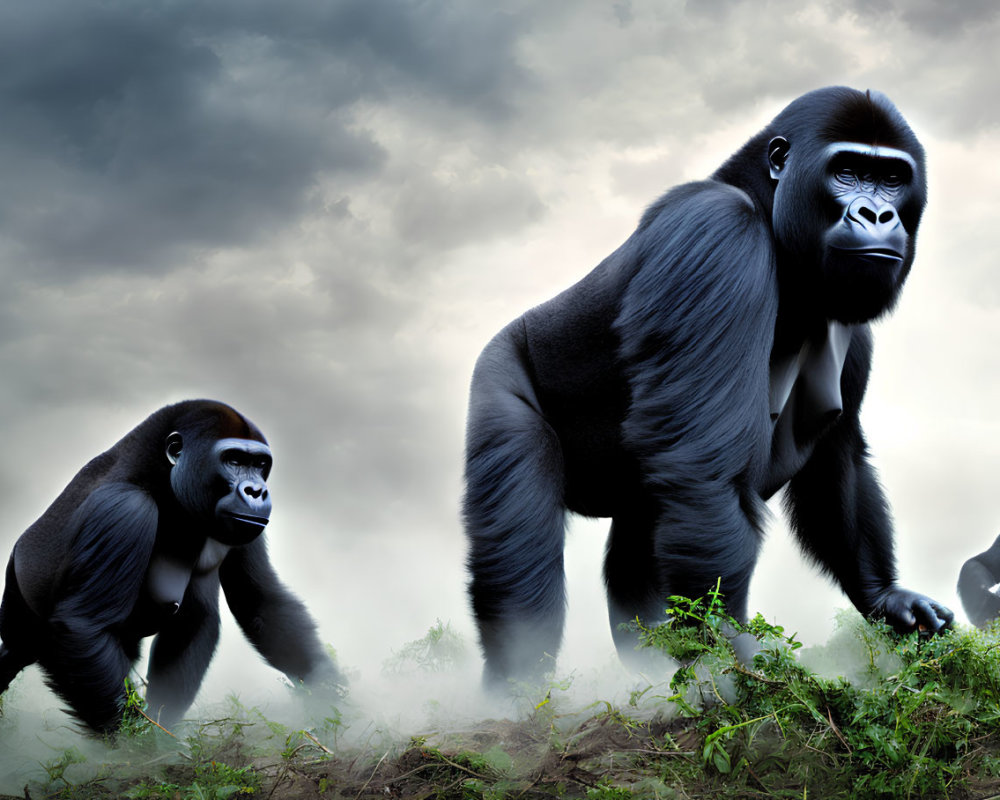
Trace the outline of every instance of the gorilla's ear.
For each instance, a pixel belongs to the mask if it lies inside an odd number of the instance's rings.
[[[783,137],[779,136],[772,139],[768,145],[768,159],[771,179],[778,180],[781,172],[784,168],[790,147],[788,140]]]
[[[166,446],[165,450],[166,456],[171,465],[176,465],[182,449],[182,437],[180,433],[175,431],[168,435],[166,442]]]

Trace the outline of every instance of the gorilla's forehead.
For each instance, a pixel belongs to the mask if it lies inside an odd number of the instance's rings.
[[[852,153],[874,159],[895,160],[904,161],[915,173],[917,169],[916,160],[906,151],[895,148],[857,142],[843,141],[833,143],[824,148],[823,155],[828,160],[841,153]]]
[[[233,437],[218,439],[213,448],[213,452],[220,453],[225,451],[234,449],[253,454],[265,454],[270,455],[271,452],[269,446],[261,442],[249,439]]]

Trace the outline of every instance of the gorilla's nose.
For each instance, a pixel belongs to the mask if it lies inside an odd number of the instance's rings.
[[[245,481],[240,487],[242,492],[249,497],[256,499],[266,499],[268,494],[266,487],[262,484],[249,481]]]
[[[871,230],[893,227],[898,219],[895,208],[889,203],[878,205],[869,197],[861,196],[852,201],[847,210],[847,217],[859,223],[864,227]]]
[[[247,511],[252,515],[261,518],[266,522],[271,510],[271,502],[266,482],[255,480],[245,480],[238,484],[237,491],[243,502]]]

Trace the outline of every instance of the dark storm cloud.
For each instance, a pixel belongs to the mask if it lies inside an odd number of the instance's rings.
[[[379,172],[386,152],[352,116],[352,105],[400,92],[438,98],[490,119],[504,115],[505,97],[522,77],[510,52],[517,31],[512,18],[501,14],[470,14],[445,3],[293,2],[165,3],[90,2],[14,3],[0,6],[0,171],[5,189],[0,196],[0,238],[9,258],[20,265],[72,275],[112,267],[155,270],[203,251],[234,244],[247,245],[295,221],[309,206],[318,176],[332,176],[348,188],[352,182]]]

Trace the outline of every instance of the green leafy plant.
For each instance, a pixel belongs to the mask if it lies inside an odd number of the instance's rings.
[[[882,623],[870,623],[855,615],[843,618],[840,625],[849,627],[866,681],[862,689],[840,676],[825,678],[805,668],[795,656],[801,644],[758,615],[745,627],[726,615],[718,587],[702,599],[671,598],[670,620],[654,629],[639,628],[643,645],[657,648],[682,661],[671,683],[673,703],[692,720],[701,739],[701,764],[726,778],[728,784],[770,788],[767,778],[773,776],[775,785],[787,785],[790,775],[805,787],[822,780],[824,797],[866,798],[949,797],[972,773],[992,767],[987,744],[995,746],[1000,714],[1000,649],[994,637],[960,627],[932,637],[916,633],[900,637]],[[730,641],[738,633],[754,636],[760,649],[750,666],[737,660]],[[735,697],[718,690],[718,681],[731,678]]]
[[[42,768],[48,776],[49,789],[56,789],[60,786],[67,787],[71,785],[71,781],[66,776],[67,770],[74,765],[86,763],[86,758],[76,747],[70,747],[60,752],[57,757],[41,763]]]
[[[604,783],[588,789],[586,795],[587,800],[631,800],[634,796],[631,790],[626,788]]]
[[[260,789],[260,778],[250,767],[236,768],[216,761],[195,766],[192,780],[188,783],[152,782],[143,781],[129,790],[125,796],[131,800],[227,800],[234,797],[254,795]]]
[[[173,735],[147,715],[147,704],[143,696],[139,694],[131,678],[125,678],[126,697],[122,712],[122,721],[115,735],[115,739],[121,742],[127,742],[133,745],[154,739],[157,732],[162,734]]]
[[[406,644],[383,663],[383,673],[396,674],[415,671],[432,672],[441,672],[451,670],[461,665],[468,656],[468,649],[462,637],[451,628],[450,623],[443,623],[439,618],[424,637]]]

